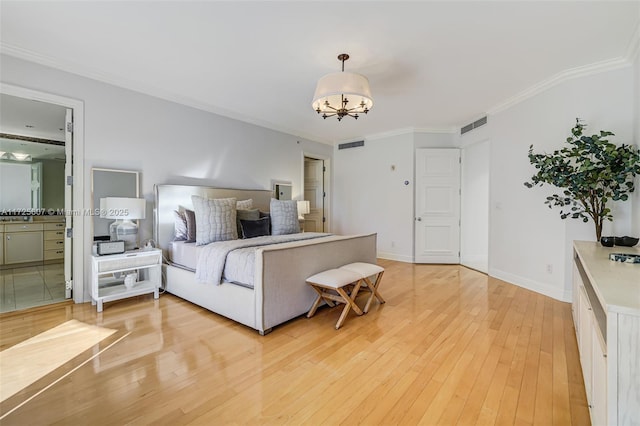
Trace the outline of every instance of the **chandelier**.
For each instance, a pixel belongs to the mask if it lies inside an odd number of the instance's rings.
[[[367,114],[373,105],[373,101],[368,80],[365,76],[356,73],[344,72],[344,62],[349,59],[349,55],[344,53],[337,56],[342,63],[342,72],[331,73],[324,76],[318,81],[312,103],[313,109],[325,119],[336,115],[339,122],[343,117],[348,116],[358,119],[359,114]]]

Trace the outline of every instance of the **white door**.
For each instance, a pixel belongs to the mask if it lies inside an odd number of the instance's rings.
[[[418,149],[416,153],[416,176],[414,258],[415,263],[438,263],[455,264],[459,263],[460,255],[460,151],[456,149]]]
[[[305,157],[304,162],[304,200],[308,200],[310,205],[310,213],[304,216],[304,232],[324,232],[325,217],[324,212],[325,207],[324,204],[325,195],[324,186],[324,161],[322,160]]]
[[[71,234],[73,226],[72,201],[73,155],[73,110],[67,107],[65,122],[65,217],[65,223],[64,262],[65,298],[72,298],[72,261],[73,255]]]

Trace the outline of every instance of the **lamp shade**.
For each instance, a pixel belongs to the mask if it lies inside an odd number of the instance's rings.
[[[310,212],[310,202],[306,200],[301,200],[303,201],[297,201],[297,205],[298,215],[300,217],[305,214],[309,214]]]
[[[130,220],[141,219],[145,219],[146,213],[146,203],[145,199],[139,198],[109,197],[100,199],[100,217],[107,219],[126,219]]]
[[[339,106],[342,104],[343,95],[350,101],[346,106],[347,109],[354,108],[371,110],[373,103],[368,79],[364,76],[359,74],[347,72],[336,72],[325,75],[318,81],[314,95],[312,105],[313,109],[323,111],[328,110],[326,105]]]

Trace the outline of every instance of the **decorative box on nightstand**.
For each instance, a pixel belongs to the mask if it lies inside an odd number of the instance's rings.
[[[145,294],[153,293],[156,300],[159,296],[159,289],[161,285],[162,250],[157,249],[137,250],[114,255],[92,256],[92,273],[91,292],[92,304],[97,304],[97,312],[103,312],[103,302],[107,302]],[[128,280],[125,287],[125,277],[131,274],[136,274],[135,281],[131,286],[132,276]]]

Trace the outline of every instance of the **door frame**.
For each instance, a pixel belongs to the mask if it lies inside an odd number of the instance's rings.
[[[73,176],[72,201],[72,216],[73,226],[72,249],[73,255],[72,259],[73,265],[72,283],[73,287],[73,299],[75,303],[83,303],[85,295],[83,283],[86,281],[84,276],[85,252],[84,230],[90,217],[85,215],[84,202],[84,105],[83,101],[10,84],[0,82],[0,93],[12,96],[49,103],[72,109],[74,121],[72,170]]]
[[[323,189],[325,194],[324,201],[324,213],[325,221],[324,232],[331,232],[331,188],[330,184],[331,180],[331,157],[303,151],[301,157],[301,196],[304,197],[304,189],[305,165],[304,163],[305,157],[324,161],[324,166],[325,168],[323,182]]]

